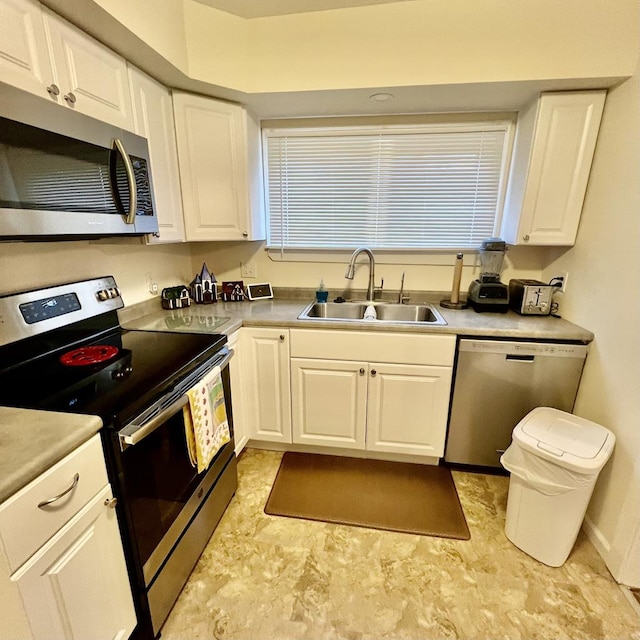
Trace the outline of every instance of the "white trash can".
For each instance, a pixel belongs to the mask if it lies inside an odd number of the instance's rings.
[[[505,530],[506,536],[515,546],[546,565],[558,568],[565,562],[574,545],[586,512],[599,473],[611,454],[615,441],[614,435],[607,429],[595,423],[553,408],[540,407],[533,410],[518,423],[513,431],[512,442],[501,458],[502,465],[511,473],[507,506]]]

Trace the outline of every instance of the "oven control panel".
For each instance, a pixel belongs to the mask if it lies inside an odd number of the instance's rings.
[[[122,308],[124,304],[115,280],[111,275],[105,277],[43,288],[36,290],[7,294],[0,297],[0,345],[8,344],[110,311]]]

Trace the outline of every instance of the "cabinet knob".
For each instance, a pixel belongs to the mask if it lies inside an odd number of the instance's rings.
[[[104,505],[109,508],[112,509],[116,508],[117,502],[117,498],[113,497],[112,498],[108,498],[104,501]]]
[[[246,238],[247,236],[248,238],[248,231],[247,233],[246,231],[242,233],[242,236]]]
[[[279,337],[280,341],[283,342],[285,341],[285,335],[283,334],[282,333]]]
[[[54,83],[50,84],[46,89],[49,94],[53,97],[57,97],[60,93],[60,90],[58,86]]]
[[[65,101],[71,106],[75,105],[76,101],[77,100],[75,95],[71,92],[70,92],[64,96]]]
[[[365,373],[365,369],[364,368],[361,368],[360,367],[359,372],[362,377]]]
[[[372,369],[371,372],[371,376],[374,377],[376,376],[377,372],[375,369]]]
[[[523,240],[524,242],[528,242],[530,240],[530,236],[527,234],[523,236]]]

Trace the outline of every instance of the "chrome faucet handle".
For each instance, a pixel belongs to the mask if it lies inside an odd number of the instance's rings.
[[[381,278],[380,284],[381,285],[377,286],[374,285],[373,294],[373,299],[375,299],[375,294],[380,293],[380,295],[383,291],[384,283],[384,278]]]
[[[405,272],[403,272],[401,278],[401,282],[399,291],[398,296],[398,304],[403,304],[404,302],[409,300],[410,296],[406,294],[404,294],[404,286]]]

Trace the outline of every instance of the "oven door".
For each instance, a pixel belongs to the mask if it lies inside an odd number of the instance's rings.
[[[234,352],[225,348],[214,358],[191,375],[171,394],[162,399],[130,424],[117,433],[119,447],[118,482],[131,542],[138,557],[138,569],[142,571],[145,587],[149,586],[217,481],[234,456],[234,445],[228,363]],[[189,403],[185,392],[216,366],[220,366],[224,390],[227,416],[232,439],[220,449],[205,472],[199,474],[191,462],[187,448],[183,415],[183,408]]]

